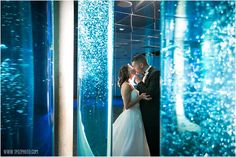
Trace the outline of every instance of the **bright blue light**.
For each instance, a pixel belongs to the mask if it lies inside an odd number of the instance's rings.
[[[161,122],[162,126],[161,143],[161,154],[169,156],[175,155],[193,156],[202,156],[206,155],[213,156],[235,156],[236,136],[235,130],[236,126],[235,119],[236,119],[235,110],[236,92],[235,74],[236,60],[235,55],[236,45],[235,30],[236,26],[235,19],[235,2],[220,1],[214,2],[209,2],[203,1],[199,2],[191,1],[181,1],[177,2],[165,1],[162,4],[162,47],[161,55],[162,67],[161,75],[162,79],[161,94]],[[175,15],[171,17],[166,15],[173,14],[173,9],[168,8],[176,8]]]
[[[4,44],[0,44],[0,48],[3,49],[7,49],[8,47]]]
[[[79,103],[78,115],[78,155],[97,155],[101,156],[110,155],[111,145],[111,122],[112,92],[113,44],[113,1],[102,1],[98,0],[90,1],[78,1],[78,83],[78,105]]]

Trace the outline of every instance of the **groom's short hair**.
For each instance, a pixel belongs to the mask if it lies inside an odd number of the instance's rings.
[[[139,54],[135,56],[134,56],[132,60],[132,62],[136,61],[134,62],[139,62],[144,64],[147,65],[147,61],[144,55],[140,54]]]

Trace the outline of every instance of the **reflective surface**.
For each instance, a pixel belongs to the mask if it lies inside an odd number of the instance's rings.
[[[235,2],[220,1],[214,2],[208,1],[198,2],[172,1],[166,2],[162,3],[161,13],[162,29],[161,74],[162,80],[161,93],[161,121],[162,125],[161,142],[161,150],[162,155],[196,155],[201,156],[205,155],[216,156],[235,156],[235,138],[236,134],[235,129],[236,127],[235,118],[235,64],[236,60],[235,55],[235,30],[236,26],[235,21]]]
[[[100,1],[78,1],[78,107],[78,155],[108,155],[111,147],[109,143],[111,130],[109,130],[111,117],[111,81],[113,46],[113,1]]]
[[[2,155],[52,155],[52,134],[53,130],[52,119],[52,114],[53,110],[52,103],[52,83],[51,67],[46,65],[49,64],[52,66],[50,61],[52,51],[48,50],[52,42],[50,39],[51,35],[51,24],[45,17],[50,14],[50,6],[46,2],[38,4],[35,2],[18,2],[5,1],[1,3],[1,57],[1,151]]]

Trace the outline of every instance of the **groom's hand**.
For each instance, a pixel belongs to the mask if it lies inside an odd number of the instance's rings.
[[[141,98],[139,99],[147,100],[148,101],[152,99],[149,94],[148,96],[146,93],[142,93],[139,97]]]

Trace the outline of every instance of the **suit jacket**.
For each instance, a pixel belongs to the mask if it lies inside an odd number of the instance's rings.
[[[136,87],[139,92],[139,94],[144,93],[151,96],[152,100],[149,101],[143,100],[140,101],[140,109],[142,114],[143,124],[144,122],[144,127],[159,127],[160,111],[160,72],[155,69],[156,68],[151,67],[148,72],[149,72],[146,78],[145,83],[143,82],[138,83],[137,87]]]

